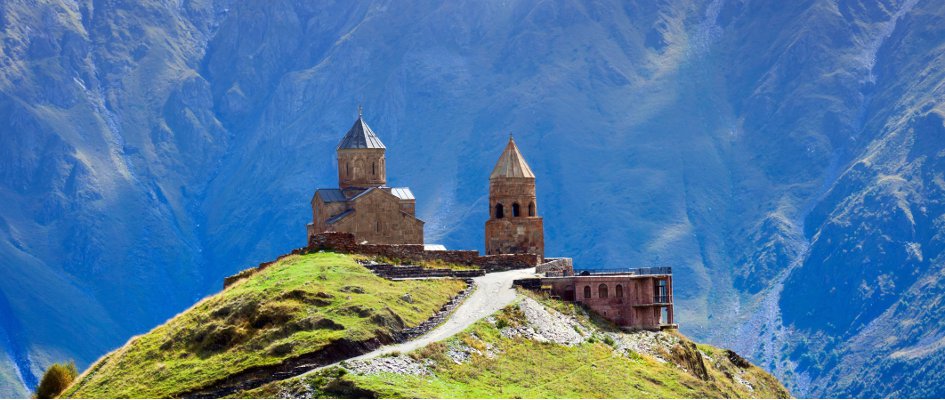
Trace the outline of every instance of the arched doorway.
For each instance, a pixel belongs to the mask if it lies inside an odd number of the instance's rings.
[[[504,211],[503,206],[501,203],[497,203],[495,207],[495,218],[499,219],[504,218]]]

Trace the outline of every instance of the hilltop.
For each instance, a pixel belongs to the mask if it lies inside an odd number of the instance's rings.
[[[132,338],[128,343],[94,363],[62,397],[151,397],[156,398],[179,397],[218,385],[237,374],[256,369],[281,365],[306,357],[323,360],[354,354],[395,340],[395,336],[421,324],[467,287],[459,280],[416,281],[391,281],[379,278],[347,256],[329,253],[290,256],[202,301],[144,335]]]
[[[353,357],[389,343],[411,339],[409,332],[432,316],[449,312],[452,298],[468,298],[443,326],[455,321],[477,295],[469,295],[466,282],[454,279],[392,281],[379,278],[346,254],[316,253],[287,257],[205,299],[152,331],[140,336],[95,362],[62,397],[177,397],[227,394],[238,397],[457,397],[788,397],[787,391],[777,380],[732,352],[693,342],[676,332],[624,332],[578,306],[514,289],[509,304],[481,319],[477,317],[442,341],[411,340],[424,345],[409,350],[354,361]],[[478,293],[485,298],[501,298],[492,287]],[[286,379],[267,383],[257,378],[263,375]],[[515,277],[516,271],[500,273]],[[444,332],[442,325],[433,332]]]

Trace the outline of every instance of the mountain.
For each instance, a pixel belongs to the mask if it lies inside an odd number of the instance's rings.
[[[466,283],[455,279],[389,281],[378,277],[346,255],[322,252],[289,256],[237,282],[95,362],[65,393],[63,397],[90,398],[145,397],[282,397],[291,389],[293,397],[415,398],[420,397],[642,397],[789,398],[789,394],[777,380],[731,351],[694,343],[676,332],[625,332],[577,305],[512,292],[510,300],[519,300],[488,317],[444,341],[438,341],[408,353],[349,361],[379,345],[403,340],[407,330],[420,328],[430,315],[450,314],[444,325],[457,324],[456,316],[469,310],[445,306],[466,288]],[[343,361],[311,374],[298,375],[334,361]],[[317,393],[294,393],[314,389]]]
[[[943,5],[931,0],[808,0],[771,4],[746,0],[599,1],[417,2],[240,2],[201,0],[116,2],[8,1],[0,4],[0,270],[0,396],[23,396],[48,364],[73,357],[81,369],[131,335],[146,331],[219,287],[220,278],[302,245],[312,190],[335,181],[333,148],[363,103],[365,118],[388,146],[389,183],[413,188],[428,240],[456,248],[482,248],[488,173],[510,130],[537,177],[539,214],[545,218],[547,254],[572,256],[579,267],[600,268],[659,264],[675,266],[678,319],[686,335],[739,352],[781,378],[796,396],[944,396],[934,383],[941,366],[940,270],[943,79]]]

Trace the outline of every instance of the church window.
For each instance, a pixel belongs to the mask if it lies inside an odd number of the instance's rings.
[[[376,232],[380,232],[381,230],[381,221],[377,220],[379,221],[376,221]]]
[[[376,176],[376,162],[372,162],[372,175],[375,176]]]
[[[515,217],[519,217],[520,215],[520,207],[518,203],[513,203],[512,208],[512,216]]]
[[[536,216],[535,204],[534,202],[530,202],[528,208],[528,216],[532,217]]]
[[[346,163],[345,169],[345,173],[346,177],[350,177],[350,163]]]
[[[497,203],[495,207],[495,218],[500,219],[504,217],[504,211],[503,206],[501,203]]]
[[[615,296],[618,298],[623,298],[623,289],[622,285],[618,284],[615,288]]]
[[[591,290],[590,286],[585,286],[584,289],[584,298],[591,298]]]
[[[608,298],[608,289],[606,285],[607,284],[600,284],[598,289],[600,298]]]

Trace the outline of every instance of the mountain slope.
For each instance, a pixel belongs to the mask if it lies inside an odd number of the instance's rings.
[[[367,348],[392,341],[392,337],[425,321],[467,286],[458,280],[392,282],[379,278],[347,256],[329,253],[317,253],[286,258],[208,298],[146,334],[133,338],[124,346],[108,354],[94,364],[64,393],[64,397],[144,397],[163,398],[180,396],[217,385],[238,373],[273,366],[304,357],[330,357],[363,347]]]
[[[523,296],[518,303],[506,308],[446,341],[434,343],[410,353],[342,363],[342,367],[270,384],[258,389],[240,393],[239,397],[299,397],[436,398],[452,397],[473,398],[786,398],[790,395],[777,380],[732,352],[692,342],[677,333],[644,331],[625,333],[574,305],[546,299],[541,302]]]
[[[392,342],[397,336],[427,320],[467,286],[463,282],[450,279],[391,281],[379,278],[345,254],[317,253],[285,258],[203,300],[186,311],[103,357],[87,369],[62,397],[191,397],[236,381],[247,391],[236,396],[258,395],[271,392],[295,381],[321,380],[322,373],[280,381],[256,388],[274,377],[295,375],[325,364],[357,356],[379,344]],[[646,332],[625,333],[574,304],[543,299],[561,312],[546,307],[527,296],[443,343],[437,341],[415,352],[420,362],[441,364],[442,382],[407,377],[395,383],[368,374],[355,384],[365,387],[354,393],[401,397],[434,396],[497,396],[495,388],[505,388],[515,394],[559,397],[628,396],[788,397],[788,393],[777,380],[733,353],[692,342],[678,334]],[[533,392],[522,381],[532,374],[532,379],[547,380],[546,391]],[[278,366],[305,358],[309,359],[289,374]],[[601,385],[613,379],[613,372],[628,377],[617,385]],[[474,370],[482,370],[489,381],[480,381]],[[537,366],[548,368],[539,375],[529,371]],[[359,361],[366,369],[378,359]],[[480,348],[490,353],[485,357],[473,348]],[[494,287],[478,288],[491,295]],[[452,361],[451,356],[471,362]],[[469,312],[460,306],[455,312]]]

